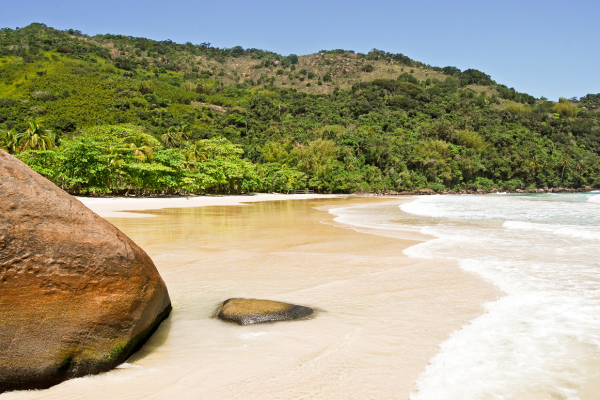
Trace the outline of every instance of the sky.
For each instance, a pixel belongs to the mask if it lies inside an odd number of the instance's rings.
[[[343,1],[309,0],[298,2],[263,0],[248,1],[234,0],[225,1],[157,0],[132,1],[128,0],[81,1],[5,0],[0,15],[0,27],[23,27],[33,22],[39,22],[58,29],[77,29],[88,35],[109,33],[195,44],[209,42],[216,47],[231,47],[258,48],[284,54],[311,54],[323,49],[343,49],[366,53],[374,48],[394,53],[401,53],[415,60],[434,66],[455,66],[462,70],[473,68],[485,72],[497,82],[535,96],[557,101],[559,97],[580,97],[590,93],[600,93],[600,54],[598,42],[600,38],[600,1],[510,0],[497,1],[481,0],[464,0],[444,1],[422,0],[370,1],[348,0]]]

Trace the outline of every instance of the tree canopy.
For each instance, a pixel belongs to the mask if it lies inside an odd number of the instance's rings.
[[[74,193],[236,193],[252,191],[284,191],[307,188],[322,192],[345,193],[357,191],[410,190],[429,188],[434,190],[499,189],[600,186],[600,149],[599,94],[555,102],[535,98],[497,83],[481,70],[431,67],[405,56],[374,49],[367,54],[338,49],[305,56],[283,56],[263,50],[242,48],[220,49],[205,43],[194,45],[115,35],[87,36],[76,30],[59,31],[37,23],[24,28],[0,30],[0,148],[17,156],[58,185]]]

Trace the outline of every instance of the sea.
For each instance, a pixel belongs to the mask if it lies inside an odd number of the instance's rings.
[[[416,233],[428,235],[430,239],[403,250],[410,257],[430,259],[432,263],[442,259],[456,260],[461,268],[484,278],[500,289],[502,293],[496,300],[486,303],[484,313],[450,335],[419,377],[410,400],[547,399],[600,399],[600,192],[571,194],[512,194],[419,196],[412,202],[401,204],[374,204],[329,209],[338,224],[385,236],[409,237]]]

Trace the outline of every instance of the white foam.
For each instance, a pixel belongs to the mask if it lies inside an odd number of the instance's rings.
[[[238,337],[243,340],[252,339],[267,334],[267,332],[254,332],[256,333],[250,333],[242,334]]]
[[[387,229],[404,229],[408,226],[438,238],[405,249],[407,256],[432,258],[439,257],[456,259],[464,270],[476,272],[502,289],[508,296],[486,305],[486,313],[452,335],[417,382],[418,391],[412,394],[411,400],[549,398],[578,399],[578,390],[600,373],[600,281],[599,255],[600,241],[600,219],[597,206],[590,199],[600,198],[590,194],[546,194],[529,196],[425,196],[401,206],[399,212],[392,214],[387,210],[376,217],[376,206],[343,214],[345,224],[357,223],[383,226]],[[402,210],[413,215],[413,224]]]
[[[600,240],[600,230],[593,230],[587,227],[575,226],[564,226],[553,224],[541,224],[519,221],[506,221],[503,226],[508,229],[531,231],[535,231],[546,232],[558,235],[571,236],[569,237],[592,239]]]
[[[587,202],[594,203],[600,203],[600,195],[592,195],[588,196]],[[600,192],[596,191],[595,191],[591,193],[596,193],[596,192],[600,193]]]
[[[143,369],[143,367],[141,366],[128,363],[125,362],[114,368],[119,369]]]

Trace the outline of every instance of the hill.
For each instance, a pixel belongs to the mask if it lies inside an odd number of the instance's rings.
[[[75,193],[198,193],[309,188],[324,192],[338,192],[429,189],[436,191],[599,186],[600,138],[597,94],[556,103],[524,94],[500,84],[479,70],[433,67],[401,55],[377,50],[362,54],[346,50],[321,51],[310,55],[282,55],[258,49],[216,48],[207,43],[196,45],[114,35],[87,36],[75,30],[59,31],[38,23],[18,30],[2,29],[0,36],[0,145],[64,188]]]

